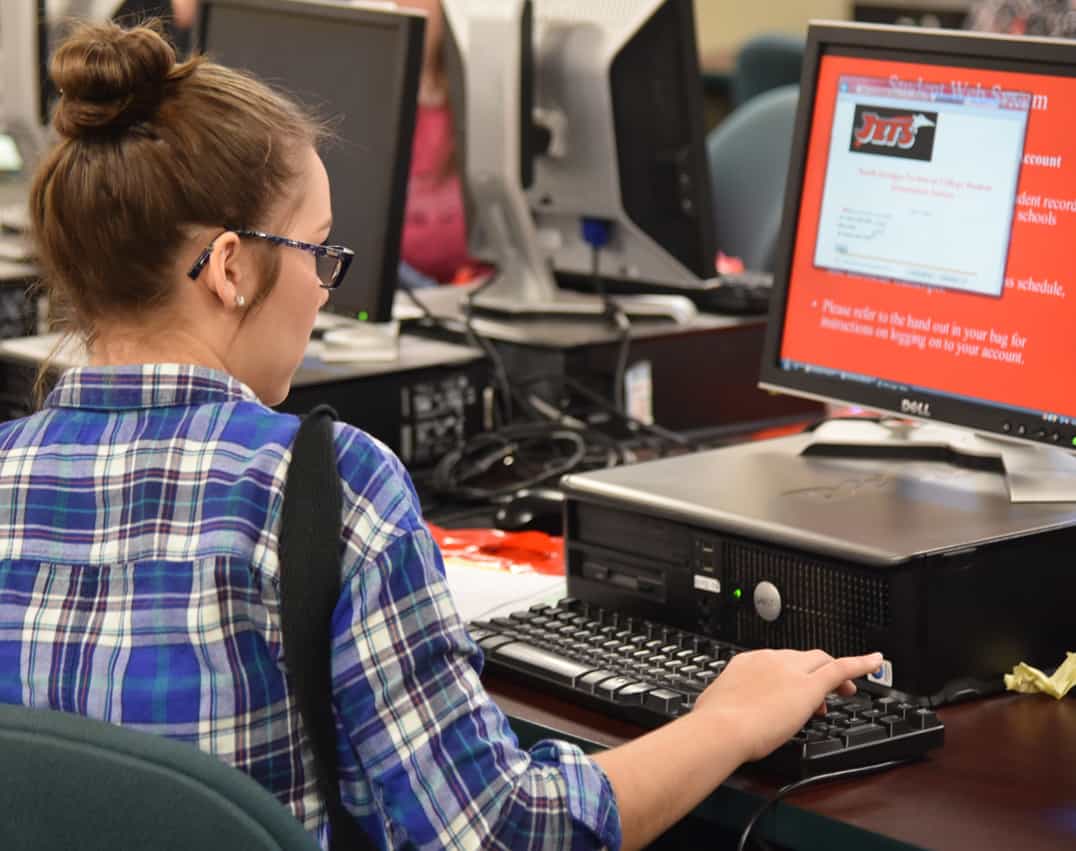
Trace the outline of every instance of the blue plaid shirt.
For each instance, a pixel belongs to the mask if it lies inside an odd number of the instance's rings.
[[[70,370],[35,416],[0,425],[0,701],[78,713],[189,742],[240,768],[273,792],[325,844],[327,828],[323,804],[316,793],[310,753],[285,676],[281,644],[277,542],[282,490],[298,419],[266,409],[247,387],[221,373],[192,366],[156,365]],[[481,654],[464,629],[446,586],[441,558],[422,522],[411,483],[395,456],[357,428],[340,425],[335,438],[343,485],[343,590],[332,621],[333,688],[343,802],[379,846],[429,848],[618,848],[619,816],[608,779],[592,760],[570,745],[547,741],[525,752],[479,682]]]

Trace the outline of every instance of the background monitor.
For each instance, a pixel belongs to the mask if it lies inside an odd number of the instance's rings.
[[[498,266],[499,275],[473,297],[474,306],[506,313],[607,315],[604,299],[558,289],[557,277],[585,277],[589,289],[597,268],[602,281],[629,281],[643,290],[690,288],[713,276],[714,239],[704,141],[702,98],[691,0],[626,0],[615,5],[564,3],[553,0],[444,0],[448,37],[447,63],[467,199],[469,243],[473,254]],[[652,300],[619,301],[629,314],[665,315],[681,307]]]
[[[1076,42],[829,24],[809,30],[762,374],[763,386],[1071,449],[1076,443],[1076,395],[1070,369],[1076,361],[1076,277],[1072,254],[1076,239],[1076,137],[1070,124],[1076,111]]]
[[[334,138],[321,152],[332,186],[334,224],[329,240],[352,248],[357,256],[341,287],[333,293],[326,310],[362,320],[388,322],[397,285],[401,237],[415,121],[425,19],[420,13],[404,11],[378,3],[365,4],[320,0],[202,0],[196,30],[198,46],[217,62],[251,72],[286,91],[330,120]]]
[[[705,138],[705,122],[693,0],[623,0],[617,3],[568,0],[534,0],[536,117],[551,135],[546,150],[535,152],[533,185],[527,191],[542,244],[550,247],[550,258],[559,277],[575,280],[592,275],[593,247],[584,237],[581,220],[595,219],[611,223],[610,241],[601,249],[601,276],[609,281],[636,286],[689,291],[715,276],[716,239]]]

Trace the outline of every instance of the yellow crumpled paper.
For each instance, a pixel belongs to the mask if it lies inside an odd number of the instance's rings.
[[[1068,652],[1065,660],[1049,678],[1041,671],[1022,662],[1015,666],[1012,674],[1003,675],[1007,690],[1025,693],[1045,693],[1057,699],[1063,698],[1076,683],[1076,653]]]

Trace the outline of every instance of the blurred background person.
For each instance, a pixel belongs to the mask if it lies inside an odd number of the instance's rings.
[[[966,25],[969,29],[1006,34],[1066,37],[1076,36],[1076,3],[1071,0],[980,0],[971,4]]]
[[[164,24],[165,34],[174,45],[181,56],[189,53],[191,47],[192,29],[197,9],[197,0],[124,0],[112,11],[112,19],[127,26],[152,18],[160,18]]]
[[[469,279],[474,266],[468,254],[463,190],[454,134],[454,120],[449,99],[444,55],[445,23],[440,0],[401,0],[400,6],[424,11],[428,17],[425,45],[401,252],[404,263],[429,278],[442,283]]]

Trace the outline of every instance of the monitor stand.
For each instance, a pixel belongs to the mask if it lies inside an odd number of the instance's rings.
[[[991,435],[983,435],[953,427],[896,420],[881,423],[867,419],[828,420],[816,429],[813,441],[801,452],[805,456],[863,458],[917,461],[935,461],[982,470],[995,470],[1005,477],[1011,503],[1043,503],[1076,502],[1076,456],[1060,447],[1041,446]]]
[[[607,303],[601,297],[560,289],[547,262],[542,255],[536,229],[524,195],[520,192],[506,191],[501,180],[476,177],[471,180],[471,192],[479,213],[480,242],[483,252],[498,268],[495,277],[475,291],[467,303],[476,311],[514,317],[566,317],[603,318],[609,314]],[[630,316],[670,319],[679,323],[689,322],[697,316],[697,309],[690,299],[676,295],[650,295],[628,296],[617,295],[609,298]]]

